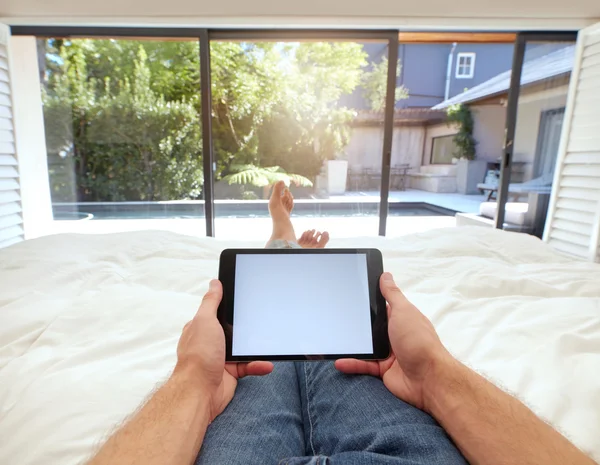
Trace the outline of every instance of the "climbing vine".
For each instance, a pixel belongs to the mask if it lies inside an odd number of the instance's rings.
[[[473,131],[474,123],[472,113],[469,107],[462,104],[455,104],[447,108],[448,123],[457,123],[459,130],[453,139],[456,149],[453,155],[457,158],[464,158],[468,160],[474,160],[476,155],[476,142],[473,136]]]

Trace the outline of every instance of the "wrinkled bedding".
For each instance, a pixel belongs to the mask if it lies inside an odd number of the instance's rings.
[[[257,243],[228,242],[153,231],[106,235],[56,235],[25,242],[0,251],[0,464],[77,464],[89,457],[107,435],[141,403],[169,374],[175,362],[175,347],[183,325],[192,317],[210,279],[217,275],[219,251],[228,246],[263,246]],[[392,272],[408,297],[432,319],[444,343],[460,359],[524,401],[596,459],[600,459],[600,265],[582,262],[560,255],[533,237],[481,228],[451,228],[393,239],[376,238],[332,240],[331,247],[377,247],[383,251],[386,269]]]

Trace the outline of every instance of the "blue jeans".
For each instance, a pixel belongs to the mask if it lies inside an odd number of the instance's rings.
[[[240,380],[235,396],[223,413],[209,426],[196,464],[228,464],[334,465],[338,464],[353,465],[387,464],[410,465],[466,465],[466,461],[447,435],[431,416],[393,396],[378,378],[367,376],[349,376],[338,372],[331,362],[276,362],[274,372],[264,377],[250,377]]]

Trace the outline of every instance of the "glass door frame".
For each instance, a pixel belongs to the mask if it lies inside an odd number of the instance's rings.
[[[393,135],[393,120],[395,105],[396,66],[389,66],[398,61],[399,29],[384,30],[286,29],[232,29],[138,27],[88,27],[66,26],[11,26],[11,34],[53,37],[87,37],[157,38],[164,37],[195,38],[199,40],[200,63],[201,120],[203,143],[204,208],[206,225],[206,236],[215,236],[214,217],[213,139],[211,127],[212,111],[210,58],[210,40],[364,40],[388,41],[388,68],[384,118],[384,129],[381,167],[382,171],[379,213],[379,236],[385,236],[389,205],[390,169]],[[503,228],[511,172],[521,76],[526,44],[532,41],[576,41],[577,31],[537,31],[533,32],[518,32],[515,41],[510,86],[508,91],[504,145],[502,155],[495,221],[495,226],[498,230]]]
[[[505,217],[506,204],[508,200],[510,179],[512,169],[515,133],[516,128],[521,78],[526,47],[529,42],[576,42],[577,36],[577,31],[541,31],[537,32],[521,32],[517,33],[514,49],[510,84],[507,101],[506,120],[504,142],[500,171],[500,177],[497,195],[497,205],[494,225],[495,229],[503,229]]]
[[[208,34],[208,45],[210,49],[210,41],[215,40],[282,41],[314,40],[325,41],[368,41],[387,42],[388,52],[388,63],[384,117],[384,129],[381,168],[381,175],[378,236],[385,236],[389,209],[389,199],[391,160],[393,136],[393,121],[395,105],[395,91],[397,79],[396,73],[397,69],[396,65],[398,58],[399,30],[370,30],[300,29],[284,29],[278,30],[262,29],[209,29]],[[210,72],[206,78],[210,81]],[[212,227],[214,232],[214,217]]]
[[[136,27],[21,26],[12,26],[11,35],[26,35],[48,37],[97,38],[105,37],[136,38],[196,38],[199,42],[201,112],[203,160],[203,189],[206,236],[215,237],[214,214],[214,163],[212,125],[211,71],[210,62],[210,40],[242,40],[289,41],[294,40],[369,41],[388,42],[388,68],[384,120],[384,129],[382,159],[382,175],[380,191],[379,222],[378,235],[385,236],[388,211],[388,202],[390,182],[390,169],[393,135],[393,115],[395,104],[396,66],[389,65],[397,63],[399,30],[377,30],[287,29],[278,30],[266,29],[232,29]]]

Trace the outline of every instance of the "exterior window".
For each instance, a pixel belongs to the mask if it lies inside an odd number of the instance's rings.
[[[456,78],[461,79],[469,79],[474,77],[475,63],[476,53],[457,53],[456,72]]]
[[[447,136],[436,137],[432,139],[432,143],[431,164],[451,164],[454,157],[454,153],[456,149],[456,146],[453,140],[455,135],[449,135]]]

